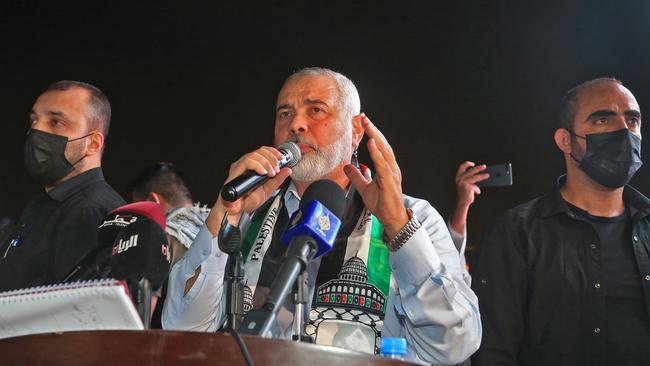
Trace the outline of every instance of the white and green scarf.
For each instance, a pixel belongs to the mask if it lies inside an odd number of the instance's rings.
[[[378,353],[390,285],[391,271],[388,258],[389,252],[382,239],[383,226],[364,206],[355,191],[348,193],[348,206],[333,250],[316,260],[315,270],[318,274],[308,281],[315,289],[308,323],[305,330],[318,344],[331,345],[371,353]],[[257,287],[268,287],[277,272],[286,248],[279,242],[279,233],[283,232],[288,221],[288,215],[283,203],[287,188],[283,189],[254,215],[244,240],[242,251],[245,263],[247,291],[245,298],[245,311],[253,306],[253,298]],[[363,171],[369,179],[369,169]]]

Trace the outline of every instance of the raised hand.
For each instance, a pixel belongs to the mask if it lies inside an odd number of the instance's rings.
[[[387,236],[392,239],[410,221],[403,202],[402,189],[402,179],[401,172],[392,149],[384,136],[366,116],[362,113],[362,125],[368,137],[367,146],[376,171],[372,181],[368,181],[354,165],[345,166],[344,171],[349,179],[361,196],[365,205],[377,218],[383,225]]]
[[[488,179],[490,175],[487,173],[480,173],[486,169],[486,164],[476,166],[475,162],[468,161],[464,161],[458,168],[455,178],[457,197],[456,205],[450,221],[452,227],[458,234],[464,234],[469,207],[474,201],[476,195],[480,195],[481,191],[477,183]]]

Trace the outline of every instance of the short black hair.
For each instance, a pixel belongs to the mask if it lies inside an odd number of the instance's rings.
[[[60,80],[49,85],[49,87],[43,92],[54,91],[65,91],[75,87],[83,89],[89,92],[90,97],[89,101],[90,127],[94,129],[98,129],[103,133],[105,140],[108,136],[111,117],[111,106],[109,101],[105,94],[97,87],[88,83],[78,81],[66,80]]]
[[[582,83],[571,89],[565,94],[561,101],[560,107],[558,128],[563,128],[573,132],[575,125],[575,117],[578,101],[578,96],[580,92],[596,84],[609,83],[617,84],[622,86],[624,84],[617,79],[612,77],[602,77],[594,79]]]
[[[159,162],[143,169],[136,177],[129,188],[129,193],[131,197],[137,197],[140,199],[146,199],[151,192],[159,194],[172,205],[177,206],[193,202],[193,198],[186,182],[184,175],[170,162]]]

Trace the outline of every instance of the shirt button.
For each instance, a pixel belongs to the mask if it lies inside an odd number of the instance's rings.
[[[646,281],[650,281],[650,275],[645,275],[644,278]]]
[[[596,244],[592,244],[590,245],[591,249],[596,249],[597,247],[597,245]]]
[[[594,329],[594,333],[598,334],[599,332],[600,334],[601,329],[597,327],[595,328]]]
[[[595,286],[596,289],[599,289],[601,287],[600,283],[596,282],[594,286]]]
[[[633,238],[634,241],[638,241],[638,236],[634,235]]]

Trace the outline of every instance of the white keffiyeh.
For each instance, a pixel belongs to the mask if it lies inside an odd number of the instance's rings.
[[[172,209],[166,212],[166,219],[167,223],[166,230],[167,234],[177,239],[181,244],[187,248],[189,248],[196,237],[200,229],[209,215],[210,209],[205,206],[201,207],[199,203],[197,203],[191,207],[185,207]]]

